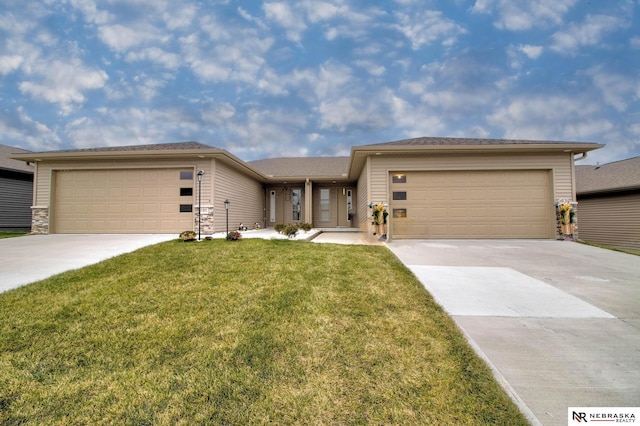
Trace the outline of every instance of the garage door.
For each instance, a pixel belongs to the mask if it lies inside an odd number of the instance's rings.
[[[176,169],[143,169],[141,170],[82,170],[56,171],[54,177],[53,232],[58,233],[178,233],[185,230],[193,229],[193,171]]]
[[[396,238],[554,238],[554,214],[550,172],[542,170],[527,171],[466,171],[396,172],[390,174],[391,203],[390,201],[392,235]]]

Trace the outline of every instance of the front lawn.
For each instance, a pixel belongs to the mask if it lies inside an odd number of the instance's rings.
[[[29,234],[26,232],[7,232],[1,231],[0,234],[0,239],[17,237],[27,235]]]
[[[216,240],[197,243],[167,242],[0,294],[0,424],[233,424],[367,425],[372,424],[477,424],[526,425],[526,421],[467,343],[451,319],[436,304],[413,275],[384,247],[329,245],[290,241],[243,240],[236,242]]]

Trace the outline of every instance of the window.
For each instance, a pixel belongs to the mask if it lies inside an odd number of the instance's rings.
[[[352,190],[347,190],[346,197],[347,195],[347,221],[351,220],[352,214],[353,205],[353,201]]]
[[[180,180],[193,180],[193,170],[189,170],[187,171],[180,171]]]
[[[192,212],[193,210],[193,205],[191,204],[180,204],[180,212]]]
[[[193,194],[193,188],[187,187],[183,188],[180,188],[180,196],[192,196]]]
[[[406,183],[406,174],[393,174],[392,177],[392,183]]]
[[[292,220],[297,221],[301,221],[301,208],[302,190],[298,188],[299,189],[292,189],[291,201],[292,203]]]
[[[276,221],[276,191],[270,191],[270,222],[272,223]]]
[[[406,191],[401,191],[403,192],[393,192],[393,200],[405,200],[407,199],[407,195]]]
[[[393,212],[393,218],[406,218],[407,216],[407,212],[406,208],[395,209],[394,207]]]
[[[322,188],[320,191],[320,222],[330,222],[330,189],[326,188]]]

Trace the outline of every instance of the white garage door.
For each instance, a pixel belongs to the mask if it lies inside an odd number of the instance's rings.
[[[125,170],[80,170],[56,171],[54,179],[53,227],[52,232],[59,233],[176,233],[193,229],[194,180],[192,170],[168,169],[129,169]]]
[[[465,171],[397,172],[391,173],[389,178],[391,197],[390,207],[392,234],[394,238],[554,238],[555,224],[550,172],[544,170],[502,171]]]

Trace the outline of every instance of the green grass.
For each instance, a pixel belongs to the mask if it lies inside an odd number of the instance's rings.
[[[28,233],[26,232],[2,232],[4,231],[0,232],[0,239],[7,238],[19,237],[20,236],[28,235]]]
[[[78,270],[69,272],[0,295],[0,424],[185,424],[298,424],[303,425],[458,424],[525,425],[526,421],[461,335],[454,323],[432,299],[416,279],[385,247],[328,245],[289,241],[246,240],[235,242],[216,240],[197,243],[167,242]]]
[[[577,241],[583,244],[614,251],[616,251],[620,252],[637,256],[640,256],[640,251],[636,250],[622,248],[603,244],[591,242],[580,240]]]

